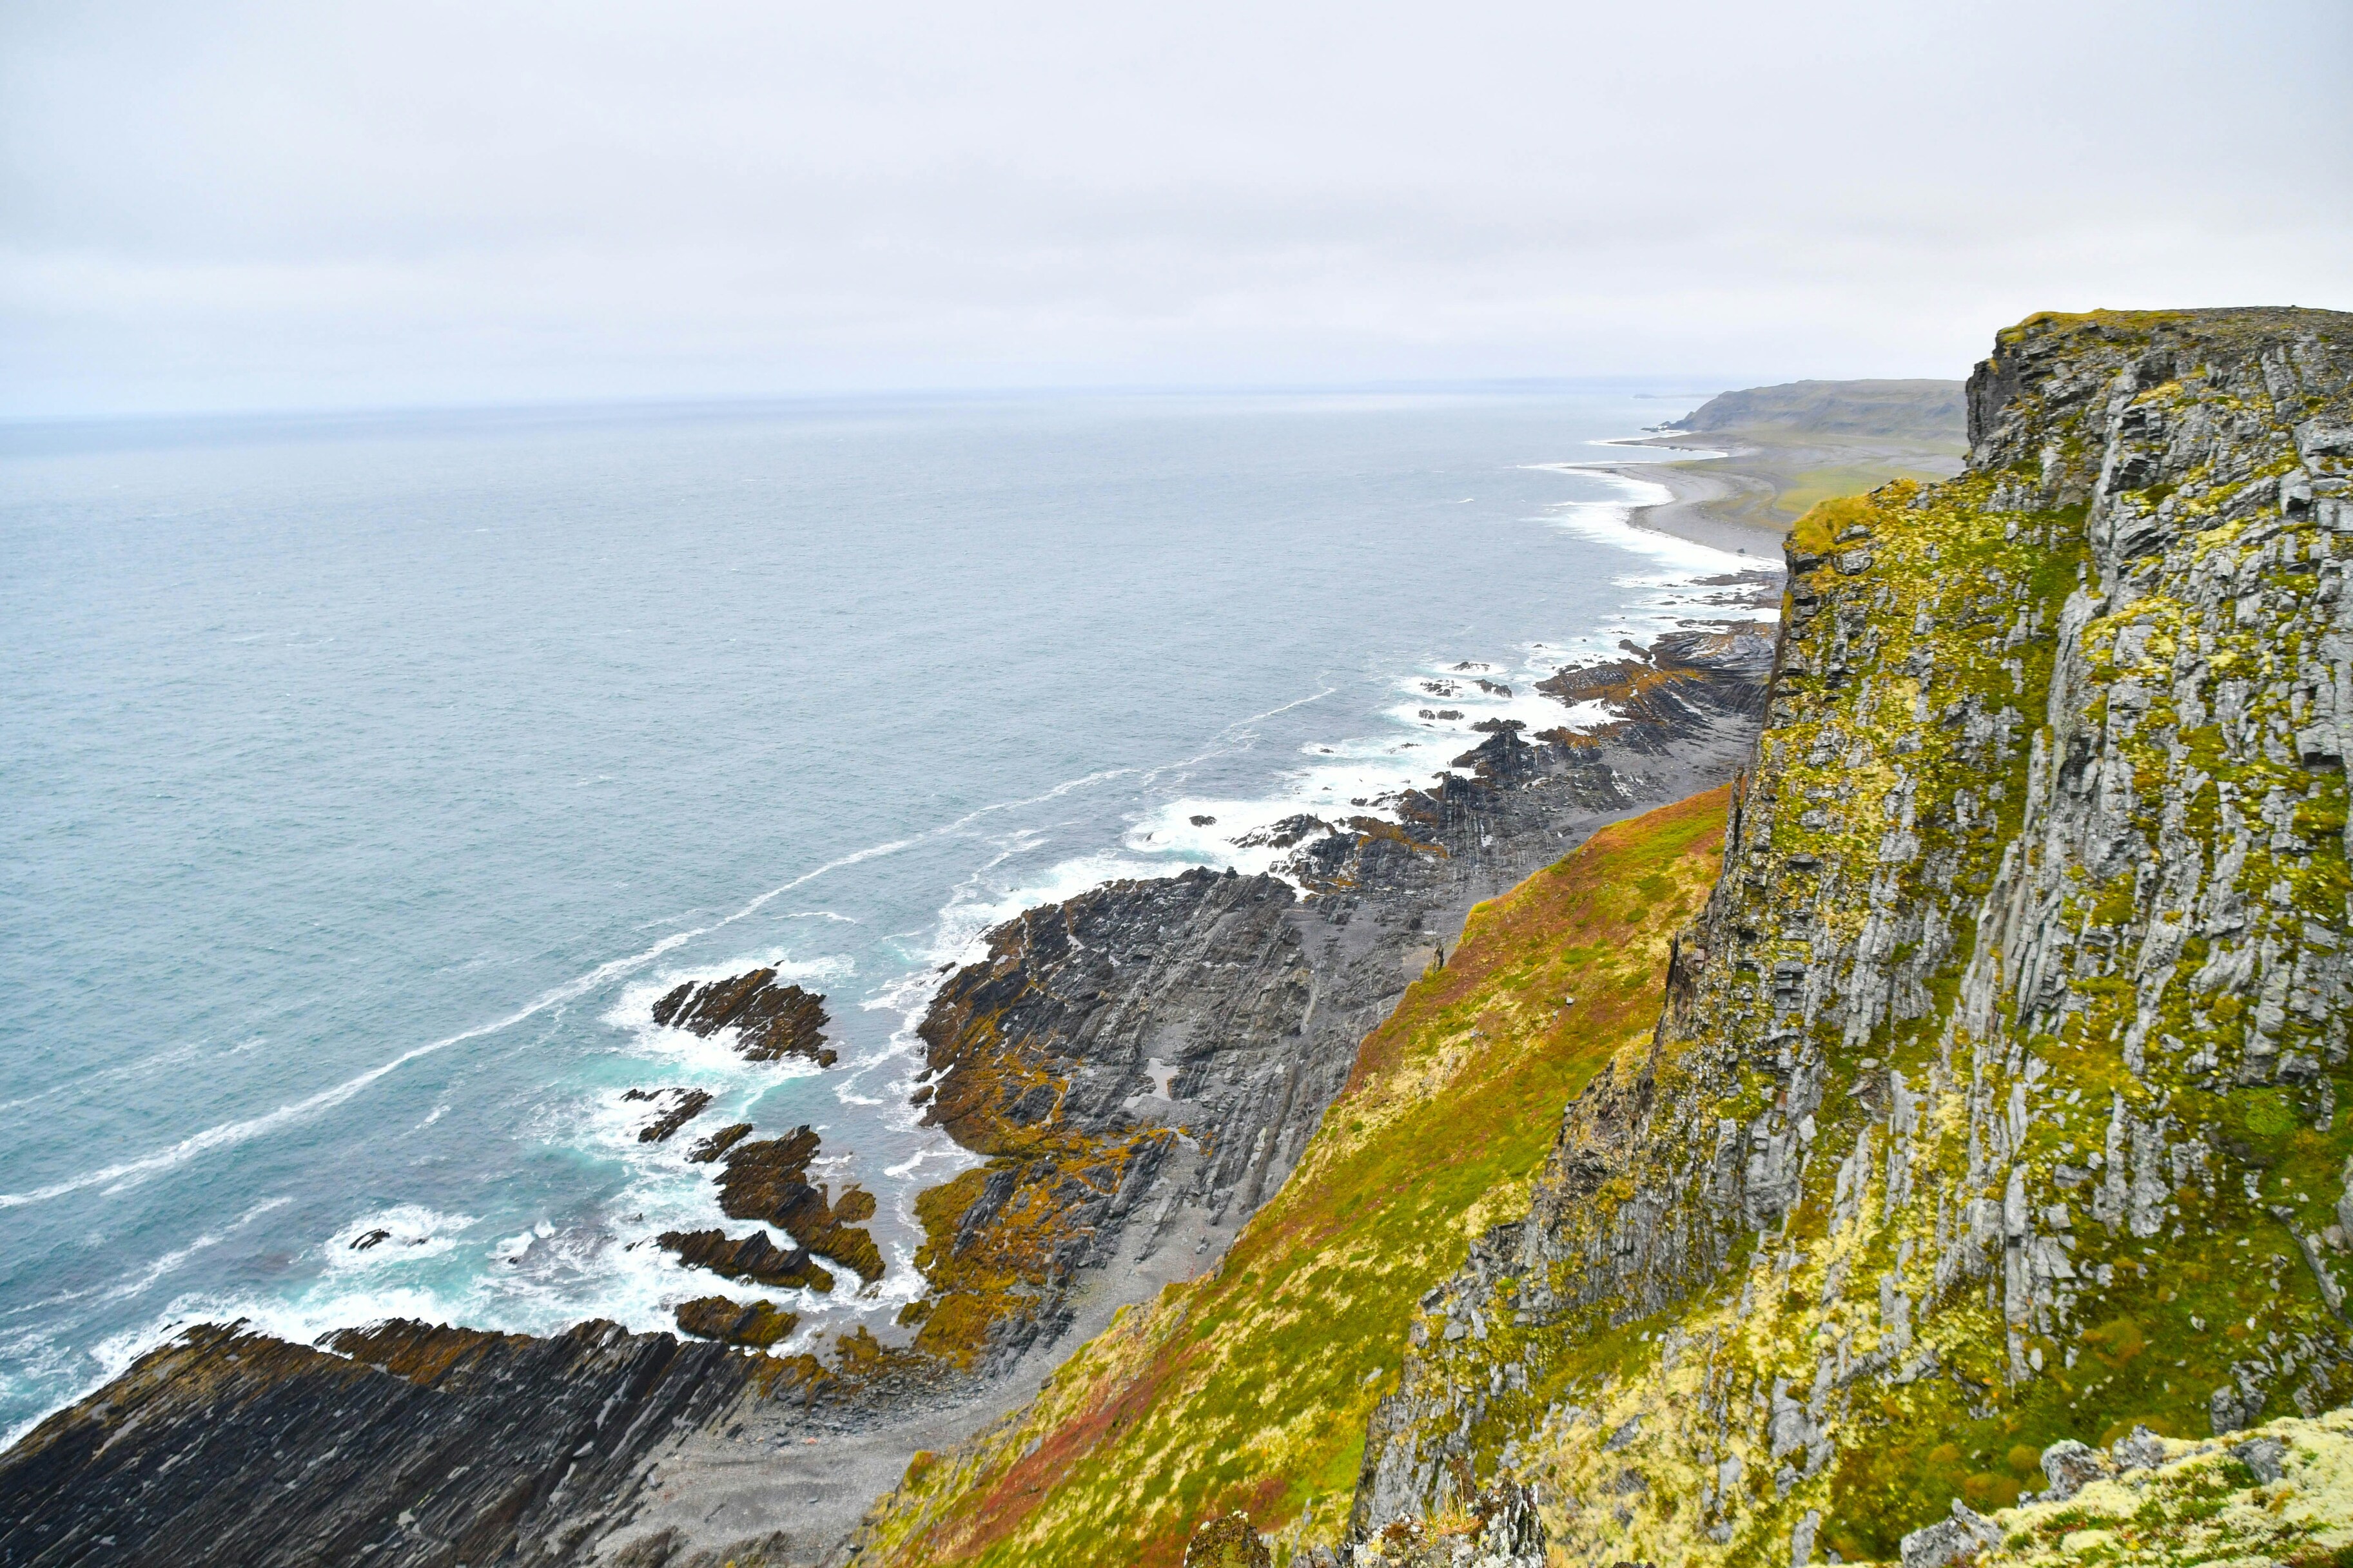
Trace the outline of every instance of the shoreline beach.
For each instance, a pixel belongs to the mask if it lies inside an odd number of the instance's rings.
[[[1769,501],[1773,489],[1761,479],[1735,470],[1704,468],[1678,463],[1588,463],[1564,466],[1658,485],[1670,492],[1666,500],[1637,504],[1629,511],[1629,525],[1721,551],[1759,559],[1778,568],[1785,532],[1725,515],[1720,509],[1727,501],[1751,503],[1759,496]]]

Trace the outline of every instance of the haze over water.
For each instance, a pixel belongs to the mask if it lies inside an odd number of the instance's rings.
[[[871,1294],[792,1300],[822,1326],[860,1313],[878,1328],[916,1290],[909,1200],[966,1159],[904,1105],[928,987],[992,921],[1109,877],[1266,862],[1229,839],[1292,810],[1352,813],[1466,751],[1480,718],[1565,719],[1532,679],[1709,602],[1694,580],[1742,563],[1623,527],[1629,485],[1539,465],[1646,455],[1591,447],[1683,408],[1617,387],[1539,393],[984,399],[0,428],[0,1431],[15,1432],[185,1321],[240,1315],[296,1339],[392,1314],[538,1331],[596,1315],[657,1329],[687,1295],[747,1291],[678,1268],[647,1242],[661,1229],[723,1223],[692,1137],[732,1119],[824,1131],[823,1179],[868,1184],[890,1273]],[[836,1068],[761,1066],[650,1024],[650,1001],[671,984],[772,963],[828,997]],[[719,1099],[670,1143],[640,1145],[626,1088],[704,1086]]]

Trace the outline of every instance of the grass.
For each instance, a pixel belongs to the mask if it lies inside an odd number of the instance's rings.
[[[1852,464],[1805,469],[1785,476],[1776,497],[1775,509],[1786,520],[1793,522],[1821,501],[1866,493],[1891,479],[1903,477],[1932,483],[1943,476],[1904,465]]]
[[[1527,1180],[1552,1144],[1562,1106],[1613,1059],[1646,1047],[1658,1010],[1669,941],[1703,902],[1718,871],[1728,793],[1719,789],[1606,829],[1568,858],[1474,911],[1448,965],[1412,985],[1390,1018],[1364,1041],[1356,1067],[1288,1183],[1248,1225],[1219,1268],[1124,1313],[1048,1382],[1038,1399],[956,1452],[923,1458],[874,1514],[864,1563],[1094,1563],[1106,1538],[1121,1541],[1123,1563],[1175,1565],[1203,1520],[1240,1508],[1260,1531],[1283,1531],[1284,1551],[1338,1538],[1356,1481],[1366,1415],[1395,1384],[1416,1300],[1462,1265],[1473,1237],[1525,1210]]]

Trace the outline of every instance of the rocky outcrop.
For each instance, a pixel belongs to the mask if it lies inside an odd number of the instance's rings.
[[[652,1011],[655,1024],[681,1028],[705,1038],[725,1029],[735,1031],[737,1051],[750,1060],[768,1061],[797,1054],[825,1068],[835,1064],[839,1054],[824,1045],[822,1031],[829,1020],[823,1007],[824,998],[792,984],[776,984],[774,968],[761,968],[735,976],[702,984],[683,983],[657,1001]]]
[[[707,1163],[716,1161],[754,1130],[751,1122],[737,1122],[719,1129],[697,1142],[686,1157],[690,1163]]]
[[[926,1047],[924,1119],[989,1161],[918,1199],[930,1240],[919,1260],[935,1292],[913,1312],[921,1349],[967,1363],[986,1351],[1002,1357],[1060,1329],[1059,1296],[1080,1269],[1111,1261],[1130,1222],[1142,1221],[1145,1247],[1187,1199],[1219,1215],[1238,1201],[1251,1207],[1279,1160],[1285,1169],[1336,1084],[1315,1080],[1345,1065],[1302,1058],[1301,1034],[1315,999],[1304,934],[1289,917],[1298,900],[1280,879],[1195,870],[1175,879],[1110,883],[1060,905],[1029,911],[991,933],[988,956],[949,977],[920,1027]]]
[[[1602,823],[1725,779],[1752,742],[1772,647],[1754,623],[1726,623],[1673,633],[1643,656],[1676,671],[1690,694],[1661,721],[1632,715],[1603,735],[1530,742],[1514,721],[1498,724],[1430,784],[1338,824],[1301,814],[1237,842],[1291,849],[1277,876],[1191,871],[1174,879],[1112,883],[991,931],[987,956],[947,979],[920,1027],[927,1059],[915,1103],[985,1163],[917,1199],[928,1241],[916,1258],[933,1291],[906,1311],[921,1350],[964,1366],[999,1366],[1069,1325],[1071,1292],[1114,1261],[1163,1260],[1113,1288],[1139,1299],[1159,1279],[1183,1277],[1280,1185],[1353,1067],[1357,1043],[1439,951],[1463,910],[1561,856]],[[1749,594],[1779,576],[1763,573],[1732,585]]]
[[[622,1097],[625,1101],[666,1102],[666,1107],[655,1120],[640,1129],[637,1138],[642,1142],[665,1142],[688,1121],[708,1107],[713,1097],[709,1091],[698,1089],[665,1089],[657,1090],[629,1089]]]
[[[880,1279],[884,1269],[880,1251],[870,1234],[855,1223],[872,1217],[876,1205],[871,1194],[853,1185],[836,1200],[828,1189],[807,1181],[807,1170],[820,1145],[818,1134],[806,1125],[779,1139],[736,1143],[727,1154],[719,1182],[721,1208],[731,1217],[759,1220],[783,1230],[807,1249],[852,1269],[867,1283]]]
[[[828,1293],[833,1289],[834,1276],[815,1261],[808,1247],[777,1247],[760,1231],[736,1239],[715,1228],[691,1232],[668,1231],[656,1237],[656,1245],[675,1256],[684,1266],[702,1268],[726,1279],[749,1280],[779,1288],[804,1288]]]
[[[1906,1531],[1946,1532],[2047,1482],[2043,1456],[2103,1445],[2116,1423],[2221,1434],[2288,1407],[2309,1415],[2353,1396],[2342,1198],[2353,1131],[2337,1111],[2348,1053],[2346,747],[2353,694],[2353,318],[2312,310],[2038,317],[2005,333],[1970,384],[1971,469],[1957,480],[1818,507],[1799,530],[1768,720],[1709,909],[1680,942],[1655,1041],[1571,1104],[1525,1220],[1493,1230],[1412,1324],[1407,1373],[1372,1421],[1356,1504],[1357,1538],[1455,1506],[1501,1478],[1529,1486],[1556,1554],[1687,1561],[1895,1557]]]
[[[1767,623],[1748,622],[1672,633],[1641,648],[1629,641],[1620,645],[1626,658],[1579,667],[1566,667],[1538,683],[1538,690],[1568,705],[1605,703],[1614,716],[1580,731],[1564,727],[1545,731],[1538,739],[1579,751],[1613,742],[1642,754],[1662,755],[1706,732],[1712,723],[1726,716],[1751,721],[1762,718],[1767,680],[1773,668],[1775,628]]]
[[[644,1466],[677,1428],[710,1420],[784,1363],[758,1364],[718,1345],[684,1345],[668,1334],[635,1335],[597,1321],[546,1340],[396,1322],[336,1335],[318,1350],[227,1327],[203,1327],[145,1356],[102,1392],[50,1417],[0,1459],[0,1561],[26,1565],[97,1562],[193,1568],[309,1568],[321,1563],[433,1565],[521,1561],[554,1564],[582,1561],[595,1536],[632,1511]]]
[[[765,1350],[790,1337],[799,1321],[797,1314],[778,1310],[774,1303],[764,1300],[745,1304],[725,1297],[714,1296],[695,1299],[677,1305],[673,1316],[681,1332],[726,1343]]]

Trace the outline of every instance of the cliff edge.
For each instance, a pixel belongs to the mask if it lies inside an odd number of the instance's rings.
[[[1554,1561],[1952,1560],[1986,1546],[1953,1522],[2061,1486],[2052,1456],[2229,1434],[2276,1415],[2316,1416],[2353,1397],[2346,1063],[2348,1017],[2346,754],[2353,726],[2353,315],[2257,310],[2037,316],[2004,332],[1969,383],[1970,468],[1934,488],[1905,481],[1814,509],[1799,527],[1770,713],[1708,909],[1681,938],[1657,1034],[1640,1071],[1599,1082],[1571,1105],[1525,1219],[1494,1228],[1413,1322],[1403,1384],[1372,1419],[1351,1535],[1362,1542],[1525,1499]]]

